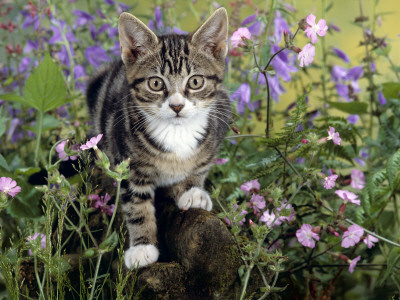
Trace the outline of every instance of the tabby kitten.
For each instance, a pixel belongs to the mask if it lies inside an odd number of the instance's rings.
[[[87,101],[94,124],[94,134],[104,133],[99,146],[109,156],[112,166],[130,157],[130,179],[121,183],[125,192],[122,196],[122,208],[129,234],[130,247],[124,255],[127,268],[144,266],[157,261],[159,254],[157,247],[157,232],[155,216],[154,200],[155,188],[170,186],[175,196],[177,206],[181,209],[200,208],[210,211],[212,207],[210,196],[203,189],[203,184],[229,126],[231,112],[229,95],[222,86],[227,48],[227,34],[228,22],[226,10],[221,7],[196,31],[188,35],[173,34],[157,36],[141,21],[129,13],[122,13],[119,19],[119,34],[122,60],[113,63],[100,70],[90,81],[87,90]]]

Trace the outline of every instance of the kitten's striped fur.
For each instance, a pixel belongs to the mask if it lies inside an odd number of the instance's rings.
[[[87,101],[94,124],[95,134],[104,133],[99,147],[105,151],[114,165],[130,157],[130,179],[121,183],[126,192],[122,197],[122,207],[130,237],[130,247],[125,254],[125,262],[128,267],[143,266],[157,261],[158,255],[156,235],[157,231],[153,205],[155,188],[163,186],[172,186],[178,208],[185,209],[197,206],[211,211],[212,205],[210,197],[202,188],[209,169],[213,162],[229,126],[231,112],[229,96],[222,85],[227,47],[226,43],[228,22],[225,9],[221,8],[216,11],[200,28],[190,35],[179,35],[173,34],[158,37],[140,21],[128,13],[120,14],[119,29],[122,59],[103,68],[90,81],[87,92]]]

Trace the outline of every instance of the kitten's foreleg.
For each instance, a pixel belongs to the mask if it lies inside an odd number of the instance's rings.
[[[199,174],[194,174],[190,176],[183,181],[173,186],[173,190],[175,195],[175,199],[177,206],[181,209],[186,210],[190,208],[201,208],[211,212],[212,206],[212,202],[210,197],[207,192],[203,189],[203,185],[207,174],[206,172]]]
[[[154,186],[150,185],[142,186],[138,186],[131,183],[129,186],[129,191],[123,197],[123,203],[122,210],[124,214],[126,224],[129,234],[130,247],[125,253],[125,263],[128,268],[134,268],[148,265],[157,261],[159,254],[159,252],[156,246],[157,242],[157,229],[155,216],[154,199]]]

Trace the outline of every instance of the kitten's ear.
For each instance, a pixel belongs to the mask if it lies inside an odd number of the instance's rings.
[[[191,43],[195,46],[212,54],[215,58],[220,59],[224,59],[227,53],[228,18],[225,8],[218,8],[206,21],[206,22],[193,33],[191,39]]]
[[[146,25],[137,18],[129,13],[124,12],[120,15],[119,20],[118,29],[121,48],[121,58],[125,64],[134,63],[139,56],[149,53],[153,52],[157,46],[158,42],[158,38]]]

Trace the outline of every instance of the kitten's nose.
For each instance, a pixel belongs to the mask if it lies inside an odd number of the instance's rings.
[[[169,106],[172,110],[178,114],[183,108],[185,106],[181,104],[169,104]]]

